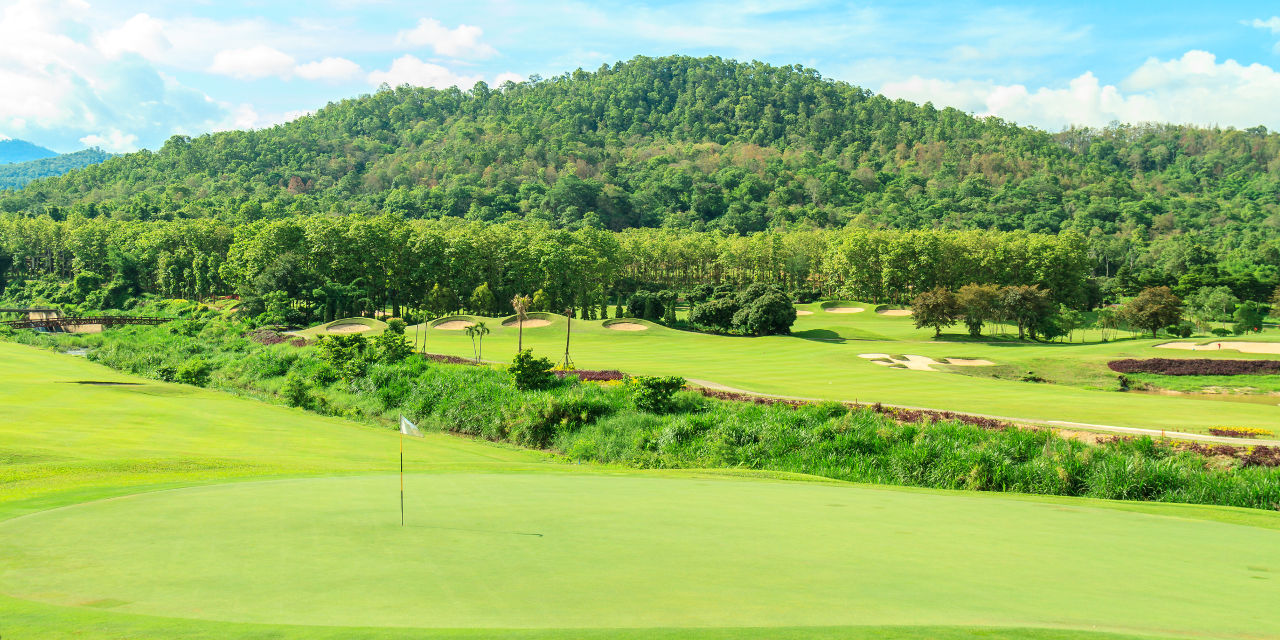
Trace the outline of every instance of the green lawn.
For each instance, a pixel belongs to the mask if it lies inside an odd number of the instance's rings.
[[[392,638],[415,637],[612,638],[867,638],[1280,637],[1280,514],[1240,509],[920,490],[789,480],[746,472],[647,472],[562,464],[546,455],[436,434],[406,441],[408,527],[399,527],[396,433],[224,394],[133,378],[76,358],[0,342],[0,636],[6,638]],[[80,385],[75,380],[137,385]]]
[[[600,321],[574,321],[570,347],[573,361],[578,368],[619,369],[633,374],[678,375],[751,391],[801,397],[878,402],[1009,417],[1041,422],[1058,421],[1199,432],[1223,424],[1261,426],[1280,422],[1280,405],[1117,393],[1114,374],[1105,368],[1107,360],[1131,357],[1279,357],[1234,352],[1208,353],[1154,348],[1169,339],[1127,338],[1110,342],[1038,343],[1016,341],[1005,335],[974,341],[954,333],[936,341],[930,329],[916,330],[910,318],[875,314],[876,304],[847,303],[867,309],[863,313],[841,314],[826,312],[817,304],[798,307],[814,313],[798,317],[791,336],[741,337],[710,335],[651,326],[647,331],[628,332],[605,329]],[[933,372],[890,369],[857,357],[864,353],[986,359],[998,367],[939,367],[952,370]],[[524,343],[538,354],[559,360],[564,354],[565,320],[561,316],[550,326],[524,330]],[[424,335],[427,352],[472,356],[471,341],[462,332],[410,327],[408,336]],[[508,360],[515,350],[517,331],[493,319],[485,321],[491,332],[483,341],[486,359]],[[1050,381],[1047,385],[1019,381],[1027,370]],[[1280,333],[1271,330],[1248,340],[1280,340]],[[1079,332],[1076,339],[1098,340],[1096,334]]]

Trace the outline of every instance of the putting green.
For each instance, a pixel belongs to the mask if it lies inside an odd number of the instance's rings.
[[[400,528],[395,474],[242,482],[146,493],[35,513],[0,523],[0,593],[57,605],[180,618],[279,624],[438,628],[597,628],[830,626],[892,624],[1037,627],[1270,638],[1280,633],[1280,530],[993,496],[929,493],[810,483],[638,475],[445,472],[408,476],[409,527]]]

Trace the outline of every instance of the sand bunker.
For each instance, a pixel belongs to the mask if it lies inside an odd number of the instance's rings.
[[[648,327],[642,324],[627,322],[615,322],[605,326],[606,329],[621,331],[642,331],[647,330]]]
[[[865,309],[861,307],[830,307],[823,310],[828,313],[846,314],[859,313],[865,311]]]
[[[451,320],[435,325],[431,328],[439,330],[454,330],[452,331],[463,330],[475,324],[473,322],[466,320]]]
[[[1280,343],[1233,341],[1222,341],[1205,344],[1199,344],[1188,342],[1173,342],[1156,345],[1157,348],[1202,351],[1234,350],[1245,353],[1272,354],[1280,354]]]
[[[797,316],[806,316],[815,314],[811,311],[805,310],[797,310],[796,312]]]
[[[884,310],[877,310],[876,313],[881,315],[888,316],[911,316],[911,311],[907,309],[886,309]]]
[[[357,323],[344,323],[329,326],[325,331],[332,334],[346,334],[366,332],[372,330],[369,326]]]
[[[543,327],[551,325],[551,321],[544,319],[528,318],[524,320],[523,325],[526,328],[530,328]],[[510,319],[502,323],[502,326],[507,327],[518,327],[520,323],[519,323],[518,319]]]
[[[930,365],[981,366],[990,366],[995,363],[986,360],[974,359],[947,358],[940,362],[929,357],[914,355],[905,355],[900,358],[895,358],[889,354],[877,353],[859,354],[861,358],[872,360],[874,364],[923,371],[938,371]]]

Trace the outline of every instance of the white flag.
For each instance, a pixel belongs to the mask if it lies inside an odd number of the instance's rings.
[[[400,417],[400,433],[406,435],[419,437],[423,437],[423,435],[419,428],[402,415]]]

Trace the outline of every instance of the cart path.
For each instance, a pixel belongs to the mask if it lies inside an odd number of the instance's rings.
[[[1042,426],[1061,429],[1072,429],[1158,437],[1246,446],[1280,446],[1280,441],[1243,438],[1234,438],[1184,432],[1075,422],[1034,418],[1024,418],[965,412],[957,412],[945,409],[885,403],[870,403],[863,401],[857,401],[860,405],[877,404],[884,406],[910,410],[935,411],[948,411],[978,417],[999,420],[1019,425]],[[754,396],[790,400],[817,402],[832,400],[829,398],[818,398],[772,394],[736,388],[710,381],[688,378],[689,383],[709,389]]]

